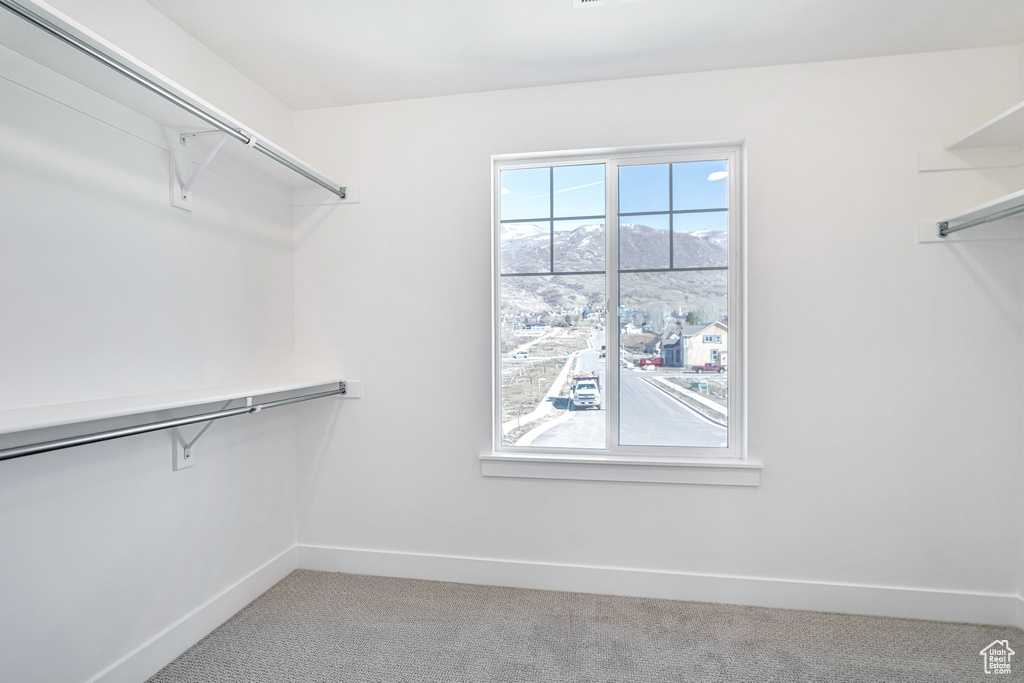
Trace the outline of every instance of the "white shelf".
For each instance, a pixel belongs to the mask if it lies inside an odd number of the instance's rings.
[[[1024,101],[1013,107],[971,131],[946,147],[947,150],[958,150],[974,148],[1015,146],[1024,144]]]
[[[1024,102],[1021,102],[964,135],[940,151],[929,150],[919,153],[918,168],[920,172],[980,169],[1020,166],[1024,160]],[[985,224],[979,224],[944,237],[938,235],[938,224],[945,221],[952,228],[973,220],[987,217],[1024,204],[1024,190],[1019,190],[933,222],[921,223],[919,227],[919,242],[950,242],[1021,238],[1021,216],[1014,215]]]
[[[213,403],[221,403],[231,400],[333,385],[337,388],[340,378],[317,378],[291,379],[143,395],[116,397],[84,401],[0,410],[0,434],[5,434],[142,414]],[[351,396],[358,397],[358,387],[352,387]]]
[[[1018,240],[1024,238],[1024,214],[1013,216],[941,237],[938,233],[938,222],[947,222],[953,227],[970,220],[986,216],[1024,204],[1024,190],[1020,190],[939,220],[922,222],[919,226],[918,242],[950,243],[997,240]]]
[[[211,124],[198,118],[4,8],[0,6],[0,46],[20,55],[34,63],[149,119],[163,127],[180,133],[214,129]],[[124,65],[158,83],[185,101],[215,116],[229,125],[256,137],[260,144],[310,173],[336,187],[340,185],[244,123],[226,113],[45,3],[31,0],[17,0],[24,7]],[[293,190],[313,190],[332,196],[316,183],[232,138],[228,140],[221,154],[244,166],[248,166]],[[217,136],[203,136],[195,139],[200,145],[209,146]],[[8,73],[0,73],[0,77],[12,78]],[[27,86],[35,89],[35,82]],[[79,108],[77,101],[72,107]]]
[[[1020,190],[974,207],[955,215],[942,219],[949,222],[951,226],[998,212],[1024,203],[1024,190]]]

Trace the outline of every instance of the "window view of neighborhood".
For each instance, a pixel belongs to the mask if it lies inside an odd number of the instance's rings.
[[[697,162],[631,165],[619,167],[619,298],[618,317],[620,340],[619,444],[640,446],[727,447],[728,383],[728,174],[726,161]]]
[[[606,165],[592,164],[512,169],[500,171],[500,305],[499,309],[501,440],[502,445],[580,449],[607,448],[607,372],[618,371],[618,445],[725,448],[728,444],[728,174],[725,160],[618,166],[618,217],[611,223],[618,248],[618,311],[606,310]],[[618,351],[608,351],[609,325],[618,330]]]
[[[501,428],[503,445],[604,448],[607,440],[604,415],[605,365],[603,357],[606,291],[605,163],[503,170],[500,176],[500,262]]]

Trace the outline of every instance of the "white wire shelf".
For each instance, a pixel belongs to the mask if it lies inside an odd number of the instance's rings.
[[[37,0],[0,0],[0,46],[54,73],[142,116],[171,131],[186,133],[216,129],[210,119],[223,124],[250,142],[235,138],[229,139],[221,154],[270,178],[293,190],[315,190],[344,195],[344,188],[320,171],[238,119],[225,112],[45,3]],[[0,76],[34,89],[39,78],[9,58],[0,60]],[[140,77],[144,85],[71,44],[67,40],[76,41]],[[52,28],[52,32],[24,18],[25,12]],[[209,116],[208,121],[182,108],[183,104]],[[200,146],[209,147],[214,140],[195,140]],[[67,39],[57,37],[56,32],[65,34]],[[83,113],[95,116],[94,109]],[[77,102],[68,106],[79,108]],[[180,103],[173,104],[168,96]],[[50,95],[45,89],[40,94]],[[26,73],[31,80],[26,83]]]
[[[7,434],[157,412],[240,399],[314,388],[338,384],[341,380],[334,377],[287,379],[141,395],[111,397],[92,400],[14,408],[0,411],[0,434]],[[348,383],[353,389],[349,396],[358,397],[358,384]]]
[[[1021,102],[969,132],[946,147],[947,150],[959,150],[977,148],[1014,146],[1024,144],[1024,102]]]

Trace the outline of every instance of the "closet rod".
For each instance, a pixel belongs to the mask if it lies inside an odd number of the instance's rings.
[[[292,162],[256,140],[253,136],[248,135],[188,101],[152,79],[122,64],[106,54],[83,41],[54,23],[11,0],[0,0],[0,5],[25,20],[103,64],[170,102],[297,173],[336,195],[342,199],[346,199],[346,188],[336,186]]]
[[[948,221],[938,223],[940,237],[945,237],[952,233],[1012,216],[1024,212],[1024,204],[1016,206],[951,227]]]
[[[239,415],[256,413],[264,410],[301,402],[328,397],[345,395],[347,391],[346,382],[340,382],[335,390],[303,395],[252,405],[189,416],[78,436],[38,443],[0,450],[0,461],[24,457],[46,452],[110,440],[202,422],[210,421]]]

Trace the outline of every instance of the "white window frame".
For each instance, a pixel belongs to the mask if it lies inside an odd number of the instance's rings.
[[[492,156],[492,421],[492,452],[481,455],[484,475],[498,476],[666,482],[758,486],[762,464],[748,460],[746,436],[746,272],[743,143],[723,145],[685,145],[651,148],[627,148],[557,153],[502,155]],[[730,342],[728,447],[716,448],[618,445],[619,398],[618,251],[618,168],[622,166],[711,160],[726,160],[729,176],[729,214],[728,310],[730,325]],[[501,283],[500,258],[500,174],[502,170],[580,164],[585,163],[606,163],[606,276],[607,318],[605,326],[605,346],[614,352],[606,357],[606,449],[577,449],[507,446],[502,444],[500,323],[499,319]]]

